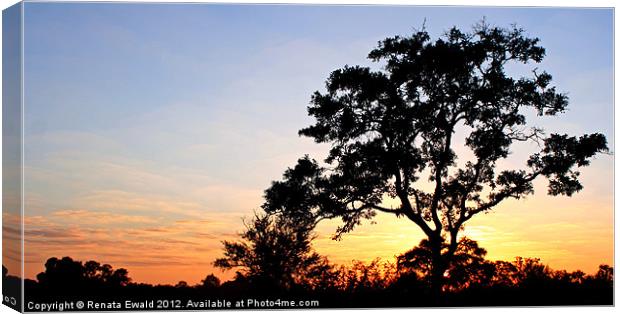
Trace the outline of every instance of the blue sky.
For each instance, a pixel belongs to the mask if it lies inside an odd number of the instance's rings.
[[[454,25],[467,30],[484,16],[489,23],[504,26],[516,23],[541,40],[548,58],[538,67],[551,73],[559,90],[568,92],[572,104],[565,115],[536,122],[548,130],[572,133],[603,132],[613,144],[613,10],[607,9],[514,8],[367,6],[218,5],[198,4],[25,3],[25,116],[27,216],[37,217],[41,230],[52,228],[64,235],[57,246],[32,240],[41,253],[27,252],[34,273],[49,254],[60,254],[65,244],[79,242],[87,231],[97,230],[100,236],[110,230],[139,231],[164,224],[179,232],[178,239],[192,239],[192,232],[207,230],[212,237],[198,244],[214,255],[221,251],[219,240],[242,228],[240,217],[259,207],[263,190],[299,157],[306,153],[319,158],[325,154],[326,147],[297,136],[297,131],[313,122],[305,112],[312,91],[322,89],[329,72],[346,64],[369,64],[366,55],[382,38],[395,35],[407,35],[424,24],[434,38]],[[601,223],[607,229],[604,218],[612,214],[612,157],[604,156],[595,162],[589,179],[603,205]],[[140,267],[157,261],[129,260],[122,252],[122,244],[117,252],[100,252],[98,258],[135,269],[140,279]],[[100,218],[110,214],[125,218],[105,226],[87,225],[88,219],[72,222],[66,216]],[[183,233],[171,225],[188,219],[224,222],[198,226]],[[154,235],[121,235],[128,242],[144,241],[146,248],[158,241]],[[211,260],[175,257],[207,265]],[[72,254],[78,257],[85,252],[78,246]]]
[[[333,51],[347,52],[346,63],[363,63],[367,50],[355,49],[361,46],[372,47],[379,40],[389,35],[410,33],[413,28],[421,26],[425,17],[428,30],[437,35],[453,25],[467,28],[484,16],[492,23],[505,25],[516,22],[534,35],[540,37],[550,56],[546,63],[560,85],[571,78],[602,69],[612,72],[612,11],[603,9],[510,9],[350,6],[259,6],[147,4],[97,4],[27,3],[25,19],[28,86],[37,93],[28,93],[32,132],[60,129],[100,130],[124,124],[145,112],[176,102],[193,102],[197,100],[230,98],[230,86],[244,77],[267,76],[277,80],[280,75],[298,72],[304,68],[266,73],[273,65],[282,64],[282,55],[268,56],[280,46],[299,42],[333,50],[314,55],[302,50],[287,58],[302,56],[309,62],[324,65],[316,71],[321,75],[309,86],[295,86],[295,93],[319,88],[328,71],[342,64]],[[37,113],[52,124],[37,124]],[[306,93],[299,96],[305,105],[308,97]],[[609,87],[611,75],[601,82]],[[268,95],[269,100],[280,95]]]

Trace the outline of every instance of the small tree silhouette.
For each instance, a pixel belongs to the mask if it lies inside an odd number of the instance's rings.
[[[215,260],[214,265],[223,269],[238,268],[238,274],[250,280],[256,287],[261,288],[267,287],[286,290],[302,284],[312,277],[321,275],[320,270],[324,268],[327,262],[325,258],[314,252],[311,246],[311,241],[314,237],[310,226],[296,223],[292,223],[290,219],[281,215],[275,215],[255,214],[254,218],[249,223],[245,223],[246,229],[241,235],[242,240],[237,242],[224,241],[224,257]]]
[[[203,289],[204,288],[209,289],[213,289],[217,288],[221,285],[221,281],[218,277],[213,274],[209,274],[201,281]]]
[[[326,93],[314,92],[307,112],[316,120],[315,124],[301,130],[300,135],[309,136],[319,143],[331,143],[331,149],[325,161],[329,166],[324,168],[307,156],[302,158],[265,192],[266,201],[263,207],[267,212],[287,212],[303,221],[318,221],[329,218],[342,218],[342,225],[336,230],[335,239],[355,228],[364,219],[372,219],[378,211],[407,218],[424,232],[430,252],[433,290],[439,295],[444,283],[444,274],[454,260],[458,247],[459,233],[470,219],[480,213],[487,212],[505,200],[522,198],[534,192],[533,181],[541,177],[548,179],[548,194],[553,195],[572,195],[582,189],[576,168],[587,166],[591,157],[608,149],[605,136],[597,133],[576,137],[563,134],[544,135],[542,128],[527,127],[526,114],[528,110],[541,116],[553,116],[564,112],[569,99],[550,85],[552,75],[534,68],[531,76],[514,78],[506,74],[505,66],[516,63],[526,64],[542,62],[546,52],[537,39],[526,37],[522,29],[515,27],[508,29],[490,26],[483,21],[466,34],[455,27],[433,42],[425,30],[415,32],[412,36],[387,38],[368,54],[369,59],[384,64],[383,70],[373,70],[369,67],[349,66],[333,71],[326,83]],[[523,169],[497,169],[498,162],[509,157],[514,142],[537,142],[542,149],[525,160]],[[456,136],[462,136],[467,150],[471,151],[473,159],[458,164],[455,149]],[[398,205],[386,206],[384,199],[393,199]]]
[[[599,268],[595,276],[595,279],[600,281],[602,282],[609,283],[610,287],[613,283],[614,279],[614,268],[608,265],[604,264],[600,265],[599,264]]]

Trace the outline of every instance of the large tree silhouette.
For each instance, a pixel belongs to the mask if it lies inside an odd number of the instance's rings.
[[[543,61],[545,51],[537,38],[528,38],[521,28],[491,27],[483,21],[466,33],[454,27],[434,42],[424,29],[408,37],[397,36],[383,40],[367,57],[384,65],[380,71],[360,66],[349,66],[333,71],[326,83],[326,92],[314,92],[307,112],[316,120],[314,124],[301,130],[298,134],[313,138],[316,142],[332,144],[325,167],[306,156],[284,173],[283,180],[275,182],[265,193],[266,201],[263,208],[269,212],[285,212],[304,221],[318,221],[328,218],[342,218],[342,224],[336,231],[336,238],[350,231],[364,219],[372,218],[378,211],[409,219],[425,233],[431,253],[433,289],[439,294],[444,280],[444,273],[454,258],[458,245],[458,235],[464,224],[477,214],[488,211],[505,200],[521,198],[534,192],[533,181],[540,177],[547,178],[549,195],[572,195],[582,189],[577,168],[587,166],[591,157],[607,149],[606,138],[601,134],[589,134],[576,137],[563,134],[545,134],[541,128],[528,127],[526,116],[528,111],[539,116],[553,116],[565,111],[569,99],[550,85],[553,76],[532,66],[531,75],[517,78],[506,74],[505,67],[516,62],[526,66]],[[508,158],[514,142],[537,141],[541,150],[531,155],[520,169],[497,169],[498,161]],[[462,137],[473,158],[457,162],[455,143],[458,136]],[[395,207],[385,205],[388,198],[399,204]]]

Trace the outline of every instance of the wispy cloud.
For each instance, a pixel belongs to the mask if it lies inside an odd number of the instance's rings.
[[[165,222],[159,222],[157,227],[146,227],[142,223],[121,227],[111,227],[105,223],[127,222],[128,217],[117,217],[112,213],[78,211],[70,224],[62,221],[73,211],[61,211],[51,215],[49,219],[34,219],[25,232],[26,253],[26,277],[32,278],[43,269],[43,262],[50,257],[70,256],[79,260],[88,260],[93,259],[120,267],[125,267],[131,270],[135,267],[145,267],[151,265],[193,265],[204,270],[195,273],[193,277],[184,279],[197,282],[207,273],[214,270],[211,264],[220,253],[221,240],[233,238],[229,231],[230,227],[210,223],[211,219],[191,222],[184,220]],[[144,282],[160,282],[156,273],[144,278],[130,273],[136,280]],[[94,219],[100,219],[106,222],[99,226],[89,223]],[[136,216],[130,216],[129,221],[133,221]],[[81,220],[84,224],[73,224]]]

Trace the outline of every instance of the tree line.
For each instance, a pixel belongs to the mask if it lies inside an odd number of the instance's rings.
[[[441,300],[435,300],[432,288],[432,250],[426,238],[411,249],[397,256],[394,261],[382,261],[378,259],[369,262],[355,261],[350,265],[339,265],[332,263],[313,249],[311,241],[315,236],[311,228],[302,229],[278,214],[258,214],[246,224],[246,229],[235,242],[224,242],[224,255],[214,261],[214,265],[224,270],[235,270],[233,279],[223,282],[214,274],[207,275],[200,283],[193,285],[181,280],[176,285],[150,284],[133,282],[125,268],[115,269],[110,265],[93,261],[81,262],[68,257],[47,259],[44,271],[37,275],[35,280],[25,279],[26,299],[88,296],[102,298],[121,298],[173,297],[188,299],[199,297],[247,298],[260,296],[317,298],[326,307],[400,306],[519,305],[598,304],[612,304],[614,271],[612,266],[600,265],[597,273],[589,274],[579,271],[553,270],[536,258],[517,258],[513,261],[490,261],[485,258],[487,252],[476,241],[463,237],[458,243],[454,261],[444,274]],[[3,273],[5,278],[9,277],[5,268]]]

